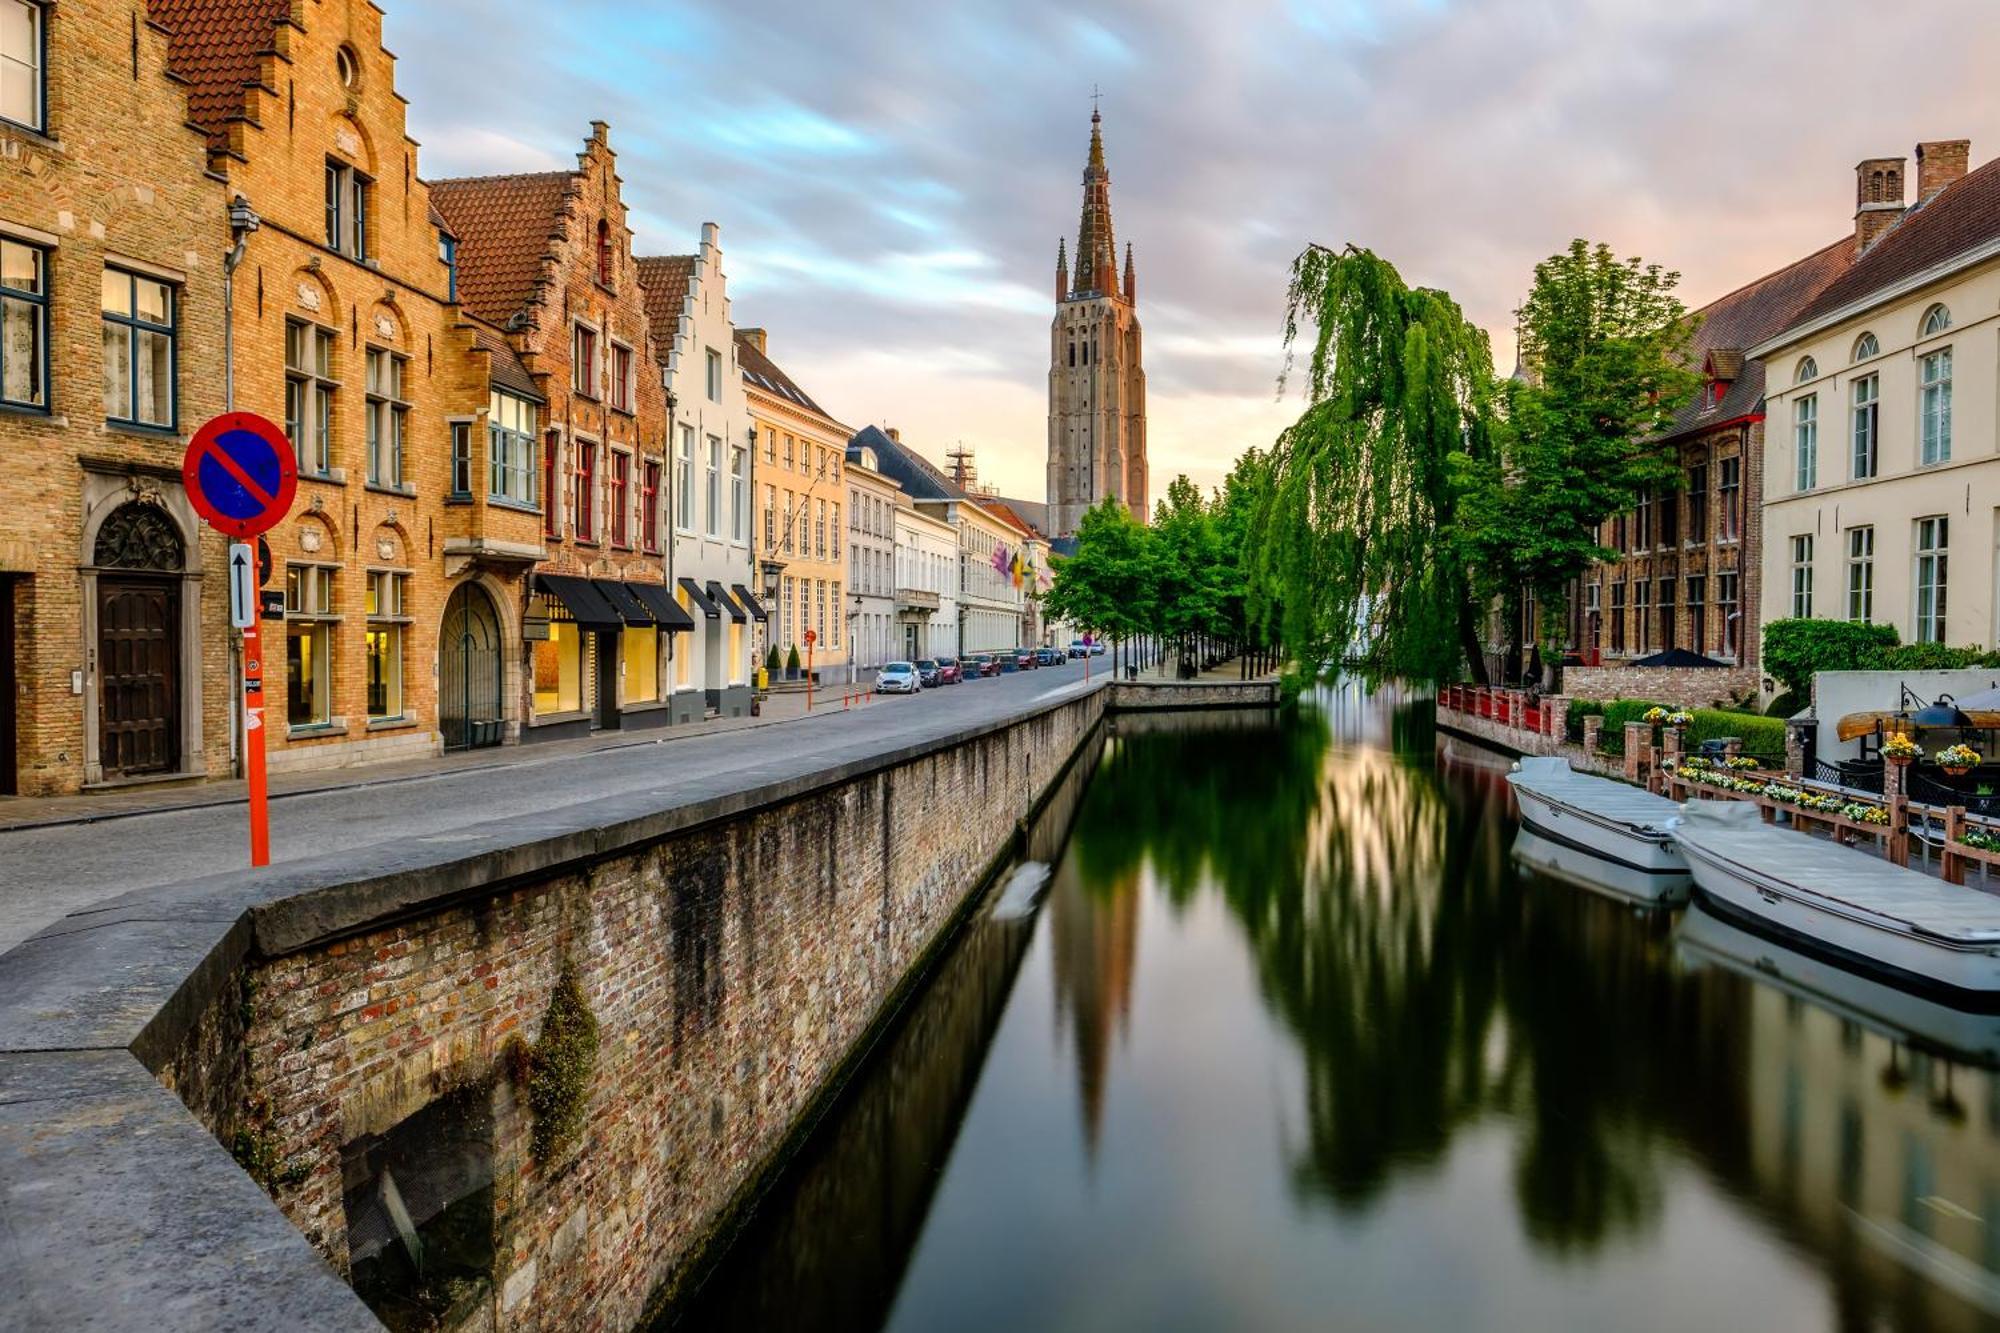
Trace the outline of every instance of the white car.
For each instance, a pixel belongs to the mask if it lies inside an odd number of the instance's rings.
[[[877,694],[901,693],[912,694],[920,692],[923,688],[914,663],[907,661],[899,661],[886,664],[879,672],[874,688]]]

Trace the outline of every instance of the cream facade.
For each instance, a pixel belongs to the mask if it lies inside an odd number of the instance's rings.
[[[1022,548],[1023,534],[1016,526],[988,512],[972,500],[959,500],[946,506],[958,533],[960,574],[959,592],[962,646],[969,652],[1017,648],[1023,645],[1025,597],[1011,575],[1000,567]]]
[[[896,506],[891,516],[894,538],[894,586],[895,622],[888,660],[958,655],[964,645],[961,632],[962,604],[958,594],[958,535],[951,522],[919,505]]]
[[[901,655],[905,643],[897,628],[896,584],[897,512],[910,506],[901,489],[876,469],[876,458],[872,449],[856,446],[848,451],[845,471],[848,521],[848,600],[850,667],[870,672]]]
[[[1993,648],[1995,637],[2000,501],[2000,236],[1989,236],[1938,262],[1916,267],[1792,327],[1753,350],[1767,365],[1767,410],[1763,569],[1763,618],[1809,616],[1892,624],[1905,641]],[[1920,182],[1920,204],[1874,242],[1887,255],[1905,230],[1942,224],[1948,206],[1961,210],[1984,201],[1958,192],[1994,187],[1992,165],[1962,180]],[[1918,156],[1956,147],[1962,171],[1963,145],[1924,145]]]

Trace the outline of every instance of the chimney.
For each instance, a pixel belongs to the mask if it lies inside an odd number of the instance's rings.
[[[761,327],[740,328],[735,331],[738,339],[752,346],[761,354],[767,354],[767,334],[765,329]]]
[[[1918,205],[1926,203],[1937,193],[1967,175],[1969,162],[1970,140],[1959,140],[1920,142],[1916,148],[1918,179]]]
[[[884,434],[893,442],[900,443],[900,434],[898,429],[894,427],[884,427]]]
[[[1899,220],[1904,211],[1904,173],[1906,158],[1863,159],[1856,167],[1856,193],[1855,234],[1857,254],[1866,252],[1876,240]]]

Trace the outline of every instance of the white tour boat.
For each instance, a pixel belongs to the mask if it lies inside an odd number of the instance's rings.
[[[1672,903],[1686,900],[1690,886],[1689,867],[1671,833],[1671,824],[1682,808],[1675,802],[1625,783],[1576,773],[1562,757],[1522,758],[1507,777],[1519,804],[1522,823],[1539,841],[1523,859],[1538,865],[1537,857],[1566,878],[1583,878],[1618,895],[1648,903]],[[1554,855],[1563,848],[1591,859]]]
[[[1747,802],[1689,801],[1673,835],[1687,857],[1700,903],[1719,916],[1795,949],[1960,1009],[2000,1013],[2000,897],[1974,887],[1959,886],[1826,839],[1765,825],[1756,806]]]

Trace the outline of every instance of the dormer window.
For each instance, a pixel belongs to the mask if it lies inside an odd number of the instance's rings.
[[[1819,372],[1815,359],[1810,356],[1800,359],[1795,372],[1795,384],[1802,384],[1818,378]]]

